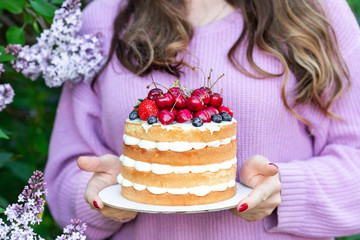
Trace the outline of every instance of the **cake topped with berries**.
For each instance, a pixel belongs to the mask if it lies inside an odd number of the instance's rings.
[[[222,95],[213,91],[214,84],[224,75],[221,75],[211,86],[211,73],[205,86],[191,91],[183,87],[176,80],[172,87],[168,88],[163,86],[166,92],[159,88],[160,84],[153,82],[154,88],[149,91],[148,96],[139,103],[129,115],[129,119],[126,119],[123,140],[123,154],[120,158],[121,166],[121,172],[118,177],[118,181],[122,186],[122,195],[126,198],[136,202],[159,205],[193,205],[213,203],[225,200],[234,196],[236,192],[235,178],[236,174],[236,129],[237,123],[233,116],[231,108],[223,106],[223,99]]]

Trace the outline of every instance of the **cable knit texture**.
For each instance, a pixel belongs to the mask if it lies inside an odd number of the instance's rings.
[[[189,65],[200,65],[207,72],[213,67],[213,77],[225,73],[225,77],[215,87],[217,91],[223,90],[225,105],[231,107],[238,122],[237,136],[238,144],[238,171],[245,160],[256,154],[263,155],[279,166],[282,185],[281,195],[282,203],[273,214],[260,221],[249,223],[242,219],[234,216],[228,211],[198,214],[139,214],[136,219],[127,223],[121,223],[102,217],[96,210],[91,210],[83,198],[84,190],[91,174],[82,171],[77,167],[76,160],[81,155],[121,154],[124,122],[138,98],[147,96],[146,85],[150,83],[150,77],[138,77],[122,67],[114,57],[94,86],[99,94],[94,93],[86,82],[76,85],[66,84],[63,88],[51,141],[48,163],[44,174],[49,188],[48,204],[55,219],[62,226],[68,224],[71,218],[79,218],[88,224],[87,234],[89,239],[131,239],[207,239],[330,239],[360,232],[360,182],[358,177],[360,172],[360,43],[359,26],[345,0],[323,0],[324,9],[336,32],[341,51],[349,69],[352,83],[351,90],[334,104],[332,110],[345,121],[340,121],[325,117],[311,104],[295,108],[298,112],[311,122],[315,128],[313,135],[309,136],[309,129],[284,108],[280,91],[283,77],[260,80],[249,78],[233,68],[227,58],[227,52],[240,34],[243,24],[242,15],[237,11],[214,23],[195,28],[193,38],[188,48],[192,54],[184,56]],[[104,39],[104,49],[108,52],[112,35],[113,21],[124,0],[98,0],[91,3],[84,11],[82,33],[102,32]],[[282,72],[282,65],[273,57],[255,49],[254,54],[255,62],[266,71],[277,73]],[[184,68],[184,74],[180,80],[191,88],[200,87],[204,80],[200,73]],[[165,73],[155,72],[154,80],[168,86],[175,78]],[[250,69],[246,59],[246,46],[241,46],[236,55],[242,65]],[[287,89],[295,85],[295,79],[292,75]]]

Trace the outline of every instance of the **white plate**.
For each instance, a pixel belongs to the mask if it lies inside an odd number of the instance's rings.
[[[120,194],[121,190],[121,185],[118,184],[110,186],[100,191],[99,196],[104,203],[106,205],[114,208],[133,211],[139,212],[152,213],[197,213],[204,212],[217,211],[229,209],[236,207],[236,205],[252,191],[252,189],[243,185],[239,183],[236,184],[237,191],[235,196],[229,199],[224,201],[211,204],[198,205],[188,206],[165,206],[145,204],[134,202],[126,199]]]

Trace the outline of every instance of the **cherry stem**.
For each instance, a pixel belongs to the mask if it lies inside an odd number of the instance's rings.
[[[203,69],[198,66],[195,66],[191,69],[195,70],[196,69],[200,69],[203,74],[204,78],[204,88],[206,85],[206,77],[204,72]]]
[[[213,69],[210,69],[210,70],[207,83],[208,86],[207,87],[211,86],[211,76]]]
[[[212,84],[210,89],[212,90],[213,86],[223,77],[226,75],[225,74],[221,74],[223,75],[220,75],[218,79],[213,83],[215,84]]]
[[[176,104],[176,102],[179,98],[181,95],[182,94],[179,94],[175,101],[174,102],[174,103],[170,111],[171,112],[172,112]]]
[[[153,74],[151,72],[151,76],[152,82],[155,86],[157,88],[156,84],[153,78]]]
[[[156,83],[157,84],[161,86],[167,90],[169,91],[169,89],[163,85],[162,84],[153,82],[153,83],[148,85],[147,88],[151,86],[151,85],[155,85],[156,87]]]

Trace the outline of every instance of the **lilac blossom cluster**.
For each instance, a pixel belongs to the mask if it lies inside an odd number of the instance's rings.
[[[87,227],[86,223],[82,223],[82,221],[78,219],[72,219],[71,222],[71,224],[66,226],[63,230],[63,234],[62,235],[57,237],[56,240],[63,240],[67,239],[78,240],[82,240],[86,239],[86,236],[84,235]]]
[[[33,229],[30,225],[40,224],[42,220],[41,216],[44,209],[45,202],[44,198],[47,194],[47,191],[45,187],[46,184],[43,180],[43,173],[40,171],[35,171],[33,175],[29,180],[27,185],[18,197],[18,203],[12,204],[7,207],[4,213],[7,217],[7,221],[11,224],[7,225],[0,217],[0,239],[25,239],[42,240],[43,238],[35,233]],[[86,239],[85,232],[87,227],[85,223],[81,224],[81,220],[76,219],[71,221],[71,224],[65,227],[62,235],[55,238],[58,240],[68,239],[75,240],[82,240]]]
[[[50,87],[58,87],[68,80],[75,83],[82,81],[90,81],[101,68],[105,62],[101,47],[101,34],[94,34],[76,35],[81,27],[82,23],[80,18],[81,14],[80,6],[81,6],[80,0],[66,0],[59,9],[55,11],[55,15],[50,29],[44,30],[37,39],[37,43],[31,46],[9,45],[6,49],[7,53],[12,53],[12,55],[17,57],[17,60],[12,62],[13,68],[32,80],[35,80],[41,76],[45,79],[46,85]]]
[[[22,192],[18,197],[18,203],[12,204],[7,207],[4,213],[7,217],[7,221],[11,224],[9,226],[5,224],[1,219],[0,222],[0,239],[43,239],[35,233],[30,225],[39,224],[42,220],[41,215],[44,209],[45,200],[43,198],[44,195],[46,195],[45,183],[43,181],[43,173],[39,171],[35,171],[33,176],[29,180],[27,185]]]
[[[5,110],[6,105],[11,103],[13,100],[14,95],[14,91],[10,84],[0,84],[0,113],[4,108]],[[1,62],[0,65],[0,76],[1,78],[2,73],[6,72],[5,71]],[[1,56],[1,51],[0,54]]]
[[[6,83],[7,84],[0,84],[0,113],[4,108],[5,110],[6,105],[11,103],[13,100],[15,93],[14,95],[14,91],[10,84]]]

